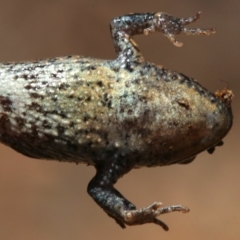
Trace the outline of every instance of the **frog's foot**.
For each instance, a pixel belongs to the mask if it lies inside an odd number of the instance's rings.
[[[185,213],[189,212],[189,208],[179,205],[170,206],[166,207],[161,207],[163,203],[157,202],[156,202],[151,205],[145,208],[133,210],[125,210],[123,216],[124,214],[124,223],[128,225],[138,225],[146,223],[154,223],[160,226],[166,231],[168,231],[168,227],[165,223],[160,220],[155,217],[157,217],[162,214],[169,213],[175,211],[177,211]]]
[[[185,213],[189,211],[189,209],[183,206],[179,205],[170,206],[166,207],[161,207],[163,203],[156,202],[145,208],[140,209],[136,209],[135,205],[129,201],[118,191],[111,185],[116,182],[116,177],[121,176],[129,170],[129,168],[125,169],[123,166],[124,161],[120,161],[121,165],[117,165],[116,162],[112,164],[107,164],[104,167],[101,165],[97,167],[97,172],[93,179],[90,182],[88,186],[88,192],[91,196],[101,208],[123,228],[127,225],[139,225],[147,223],[153,223],[161,226],[164,230],[168,230],[168,226],[160,220],[156,218],[162,214],[169,213],[175,211],[179,211]],[[113,165],[116,171],[111,170]]]
[[[180,47],[184,44],[183,43],[176,40],[175,38],[175,34],[178,34],[183,33],[189,35],[208,35],[216,33],[216,32],[215,28],[204,29],[198,28],[188,28],[184,26],[187,25],[198,20],[200,18],[201,12],[198,12],[194,17],[184,18],[177,18],[170,15],[166,13],[160,12],[159,12],[154,15],[151,26],[145,29],[144,30],[144,34],[146,35],[150,33],[157,32],[162,32],[175,46]]]

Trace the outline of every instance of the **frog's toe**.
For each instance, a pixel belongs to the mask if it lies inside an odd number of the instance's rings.
[[[133,210],[125,210],[124,213],[124,220],[125,224],[130,225],[138,225],[146,223],[154,223],[160,226],[165,230],[167,231],[168,227],[165,223],[160,220],[155,217],[157,217],[162,214],[169,213],[175,211],[179,211],[184,213],[189,212],[189,208],[179,205],[170,206],[166,207],[161,207],[163,203],[157,202],[156,202],[151,205],[145,208]]]

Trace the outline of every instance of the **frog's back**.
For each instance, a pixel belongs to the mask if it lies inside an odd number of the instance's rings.
[[[218,143],[224,136],[231,126],[231,110],[220,99],[206,90],[195,81],[179,73],[156,66],[147,62],[138,63],[131,72],[125,68],[113,68],[113,62],[77,57],[68,57],[39,62],[2,65],[0,69],[0,112],[1,116],[0,129],[0,140],[20,152],[30,157],[57,160],[89,163],[94,165],[97,161],[109,161],[113,158],[122,156],[129,161],[135,162],[136,166],[166,165],[184,160]]]

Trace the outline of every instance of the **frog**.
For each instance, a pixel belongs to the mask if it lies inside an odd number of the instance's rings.
[[[186,164],[192,162],[199,153],[206,151],[213,153],[216,146],[222,145],[222,140],[227,134],[231,128],[233,120],[231,105],[233,94],[231,90],[225,89],[212,93],[205,88],[196,80],[176,71],[165,68],[163,66],[146,61],[132,37],[137,34],[147,35],[153,33],[161,33],[168,38],[173,45],[180,48],[183,44],[174,37],[182,33],[188,35],[211,35],[217,31],[213,28],[189,28],[185,26],[200,19],[201,11],[192,17],[184,18],[175,17],[163,12],[149,12],[145,13],[133,13],[114,18],[109,25],[117,57],[113,60],[105,60],[79,56],[60,57],[43,60],[15,63],[0,63],[0,142],[30,158],[53,160],[63,162],[81,163],[92,166],[96,169],[96,174],[88,184],[87,191],[94,201],[112,218],[122,227],[151,223],[161,226],[165,231],[170,228],[158,217],[164,214],[177,211],[184,213],[189,212],[189,208],[181,205],[163,206],[161,202],[155,202],[146,207],[137,209],[135,205],[124,197],[114,186],[118,179],[132,170],[144,167],[168,166],[174,164]]]

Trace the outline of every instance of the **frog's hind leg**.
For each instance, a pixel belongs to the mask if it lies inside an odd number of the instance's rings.
[[[183,206],[179,205],[165,207],[161,207],[163,203],[156,202],[147,207],[139,209],[136,209],[135,205],[129,201],[118,191],[113,187],[119,177],[131,170],[132,166],[128,166],[128,162],[121,159],[121,161],[113,162],[109,164],[98,166],[96,166],[97,172],[94,178],[90,182],[88,186],[88,192],[97,204],[112,218],[123,228],[125,228],[125,225],[139,225],[147,223],[153,223],[161,226],[164,230],[168,230],[168,226],[163,222],[156,218],[163,214],[172,212],[177,211],[185,213],[189,211],[189,209]]]

